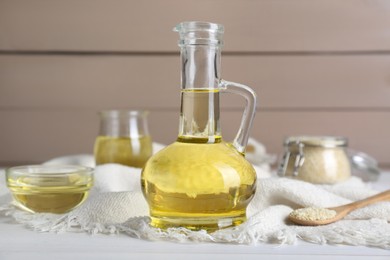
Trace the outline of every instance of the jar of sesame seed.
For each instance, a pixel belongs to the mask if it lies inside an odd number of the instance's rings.
[[[278,175],[281,176],[290,177],[317,184],[334,184],[348,179],[351,175],[351,165],[346,151],[347,145],[347,140],[345,137],[323,136],[293,136],[286,138],[284,144],[285,152],[278,169]]]

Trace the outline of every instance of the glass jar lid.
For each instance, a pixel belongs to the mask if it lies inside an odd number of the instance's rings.
[[[287,138],[286,137],[284,144],[285,147],[291,147],[296,146],[300,144],[304,144],[304,146],[319,147],[329,148],[340,147],[346,147],[348,143],[347,138],[340,136],[291,136]]]

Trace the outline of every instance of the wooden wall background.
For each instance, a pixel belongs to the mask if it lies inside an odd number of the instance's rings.
[[[255,89],[259,97],[258,111],[252,131],[252,136],[263,142],[271,153],[281,153],[283,137],[299,134],[343,135],[348,137],[352,148],[371,154],[384,166],[390,166],[390,0],[240,0],[145,0],[141,1],[119,0],[0,0],[0,166],[30,163],[38,163],[57,156],[80,153],[91,153],[98,126],[97,110],[112,108],[146,109],[150,111],[149,124],[155,141],[169,143],[175,140],[178,128],[180,67],[176,33],[170,31],[178,22],[192,20],[212,21],[224,24],[226,29],[222,66],[222,78],[246,84]],[[222,128],[225,139],[233,138],[238,126],[244,104],[241,99],[223,96]]]

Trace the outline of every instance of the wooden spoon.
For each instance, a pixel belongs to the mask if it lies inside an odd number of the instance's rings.
[[[365,199],[348,204],[336,207],[329,208],[323,209],[317,209],[320,211],[332,211],[332,210],[336,212],[335,216],[329,218],[323,219],[317,220],[319,219],[312,218],[304,219],[298,218],[290,213],[289,220],[297,224],[309,226],[326,225],[337,221],[341,219],[347,215],[347,214],[356,209],[364,207],[371,204],[383,201],[390,200],[390,190],[383,192]],[[310,209],[309,207],[304,209]]]

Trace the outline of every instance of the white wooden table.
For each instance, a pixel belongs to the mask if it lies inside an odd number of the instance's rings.
[[[243,259],[247,260],[256,259],[314,259],[318,260],[325,259],[352,259],[356,260],[365,259],[390,259],[390,250],[357,246],[342,246],[320,245],[301,242],[295,245],[260,244],[256,246],[202,243],[183,244],[167,242],[153,242],[136,239],[123,234],[117,235],[91,235],[83,233],[63,233],[59,234],[47,233],[39,233],[29,230],[21,225],[13,222],[8,218],[0,217],[0,260],[16,259],[41,260],[48,259],[52,260],[71,259],[113,259],[117,260],[126,259],[168,259],[172,260],[179,259],[212,259],[216,260]],[[381,191],[390,187],[390,172],[383,173],[378,181],[373,185]]]

